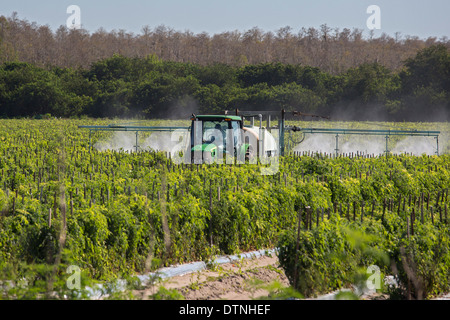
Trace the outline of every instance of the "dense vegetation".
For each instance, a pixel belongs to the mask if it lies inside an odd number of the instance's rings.
[[[376,209],[372,215],[370,205],[363,211],[357,206],[356,218],[352,211],[348,216],[344,206],[344,212],[322,217],[314,213],[312,226],[309,230],[306,226],[305,214],[299,230],[290,230],[282,233],[279,243],[280,251],[279,256],[281,264],[292,285],[306,297],[341,289],[348,288],[350,284],[358,286],[360,290],[366,289],[366,280],[372,273],[367,269],[375,266],[380,272],[379,291],[390,294],[391,299],[426,299],[448,292],[449,286],[450,263],[448,215],[442,210],[433,213],[431,209],[421,211],[421,205],[413,204],[404,209],[384,210]],[[395,287],[393,281],[389,284],[384,283],[385,275],[391,275],[399,285]]]
[[[296,64],[269,63],[236,67],[224,64],[203,66],[198,64],[164,61],[153,55],[142,58],[129,58],[117,55],[94,63],[87,69],[61,68],[41,68],[29,63],[7,62],[0,66],[0,117],[26,117],[47,114],[59,117],[77,117],[82,116],[105,117],[186,118],[193,112],[209,113],[235,109],[250,110],[294,110],[323,115],[336,119],[414,121],[447,120],[450,109],[450,53],[445,46],[439,45],[420,50],[415,57],[408,59],[400,72],[394,72],[376,62],[363,64],[335,76],[318,68]]]
[[[38,297],[46,292],[60,288],[70,297],[76,297],[65,285],[67,265],[75,265],[81,268],[86,278],[105,279],[146,272],[159,265],[211,259],[215,255],[280,246],[280,258],[291,280],[295,264],[299,270],[297,288],[306,295],[349,285],[357,268],[378,262],[384,273],[393,272],[386,260],[392,259],[401,281],[416,279],[406,275],[405,261],[410,261],[415,276],[424,284],[420,289],[424,297],[445,291],[448,287],[448,188],[450,184],[449,156],[330,157],[289,155],[281,159],[279,174],[264,176],[257,165],[175,165],[160,152],[148,152],[88,151],[88,132],[77,129],[76,125],[90,123],[108,123],[104,120],[2,120],[0,135],[0,261],[1,279],[11,279],[16,286],[7,294],[11,297]],[[294,254],[299,211],[303,213],[301,226],[299,255]],[[362,233],[362,241],[347,236],[351,230]],[[20,283],[25,280],[34,290],[19,291]],[[343,249],[347,251],[346,259],[339,259]],[[379,237],[377,242],[365,234]],[[404,260],[402,246],[409,260]],[[307,215],[306,207],[310,207],[311,214]],[[300,259],[297,265],[294,259],[297,255]],[[409,217],[409,229],[405,226]],[[332,272],[342,267],[341,272]]]
[[[143,58],[150,54],[155,54],[164,61],[189,62],[202,65],[223,64],[240,67],[248,64],[252,65],[269,63],[298,64],[316,67],[325,72],[336,75],[365,63],[378,62],[383,66],[394,71],[401,69],[405,60],[412,57],[420,50],[434,45],[441,44],[449,48],[450,44],[448,37],[422,39],[413,35],[403,35],[398,32],[393,35],[382,33],[377,38],[371,31],[366,38],[364,30],[357,28],[333,28],[325,24],[317,28],[312,27],[295,29],[286,26],[273,31],[264,31],[257,27],[247,30],[232,30],[216,34],[201,33],[195,34],[188,30],[179,31],[164,25],[154,27],[144,26],[137,35],[122,29],[109,32],[102,28],[94,32],[90,32],[84,29],[70,30],[64,25],[54,31],[47,25],[42,25],[19,18],[18,13],[13,13],[10,17],[0,16],[0,63],[15,61],[27,62],[41,67],[88,68],[94,63],[117,54],[132,58]]]
[[[450,183],[449,156],[328,157],[288,155],[280,159],[280,172],[272,176],[263,176],[256,165],[176,165],[161,152],[89,151],[87,133],[75,127],[80,124],[108,124],[112,117],[150,119],[187,119],[191,113],[213,113],[228,109],[301,111],[329,117],[334,120],[447,121],[450,116],[450,56],[448,40],[393,39],[385,35],[364,40],[360,30],[303,29],[296,35],[289,26],[272,34],[255,28],[244,33],[234,32],[211,36],[176,32],[163,26],[151,30],[144,26],[142,35],[100,30],[91,35],[82,30],[70,31],[62,27],[53,34],[48,28],[13,17],[0,17],[0,118],[26,118],[0,121],[0,284],[4,298],[32,298],[49,297],[56,292],[70,298],[79,298],[82,293],[66,288],[67,266],[76,265],[83,270],[83,281],[90,279],[103,280],[147,272],[161,265],[211,259],[216,255],[278,246],[280,261],[294,288],[306,296],[341,288],[364,278],[364,267],[377,264],[384,274],[394,274],[401,285],[394,293],[400,297],[427,297],[448,291],[449,268],[448,189]]]

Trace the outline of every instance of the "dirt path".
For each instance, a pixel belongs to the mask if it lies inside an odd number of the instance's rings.
[[[275,285],[278,289],[289,287],[289,282],[283,270],[279,265],[278,257],[274,254],[238,260],[232,262],[219,264],[212,267],[182,275],[175,276],[162,280],[145,290],[133,291],[133,295],[138,299],[146,300],[157,291],[161,286],[168,290],[174,289],[183,296],[185,300],[248,300],[260,298],[268,298],[270,293],[274,293],[274,289],[267,288],[271,285]],[[382,300],[389,299],[388,295],[374,292],[367,292],[358,298],[362,300]],[[338,291],[315,298],[310,298],[306,300],[333,300]],[[450,295],[448,294],[435,299],[442,300],[450,300]]]
[[[246,259],[229,263],[221,264],[212,268],[180,276],[176,276],[165,280],[148,289],[140,291],[133,291],[134,295],[146,300],[152,294],[161,286],[167,289],[176,289],[187,300],[217,300],[221,299],[230,300],[247,300],[267,297],[270,292],[266,287],[276,281],[281,287],[288,287],[289,283],[283,271],[278,264],[278,259],[275,255],[270,256],[263,256],[258,258]]]

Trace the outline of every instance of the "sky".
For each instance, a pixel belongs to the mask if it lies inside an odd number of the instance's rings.
[[[297,32],[303,27],[307,28],[312,27],[318,28],[324,24],[333,29],[358,28],[364,30],[364,35],[368,36],[370,31],[366,23],[372,13],[367,13],[367,8],[371,5],[377,5],[380,9],[380,29],[373,30],[375,38],[383,33],[393,36],[398,33],[402,36],[417,36],[423,39],[430,37],[450,37],[450,0],[444,0],[285,0],[174,0],[155,1],[133,0],[122,1],[114,0],[105,1],[87,0],[28,0],[17,0],[0,3],[0,14],[9,17],[13,12],[17,12],[19,18],[42,25],[48,25],[54,31],[66,22],[71,14],[66,12],[69,5],[77,5],[80,9],[81,26],[92,33],[101,28],[109,31],[122,29],[133,34],[141,34],[143,25],[152,28],[162,25],[172,28],[177,31],[190,31],[196,34],[205,32],[211,35],[229,31],[246,31],[256,26],[266,32],[270,31],[274,32],[283,27],[290,26],[293,33]]]

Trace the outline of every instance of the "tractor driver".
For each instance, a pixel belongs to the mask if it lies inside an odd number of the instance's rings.
[[[216,124],[214,129],[218,130],[222,135],[222,143],[224,146],[225,142],[225,133],[220,123],[218,123]],[[211,140],[212,143],[215,139],[214,135]]]

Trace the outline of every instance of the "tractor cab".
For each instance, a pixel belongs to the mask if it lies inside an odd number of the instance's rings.
[[[190,142],[192,163],[210,163],[218,158],[222,159],[228,155],[236,157],[243,147],[243,139],[242,135],[243,121],[240,116],[221,115],[193,115],[192,118]]]

